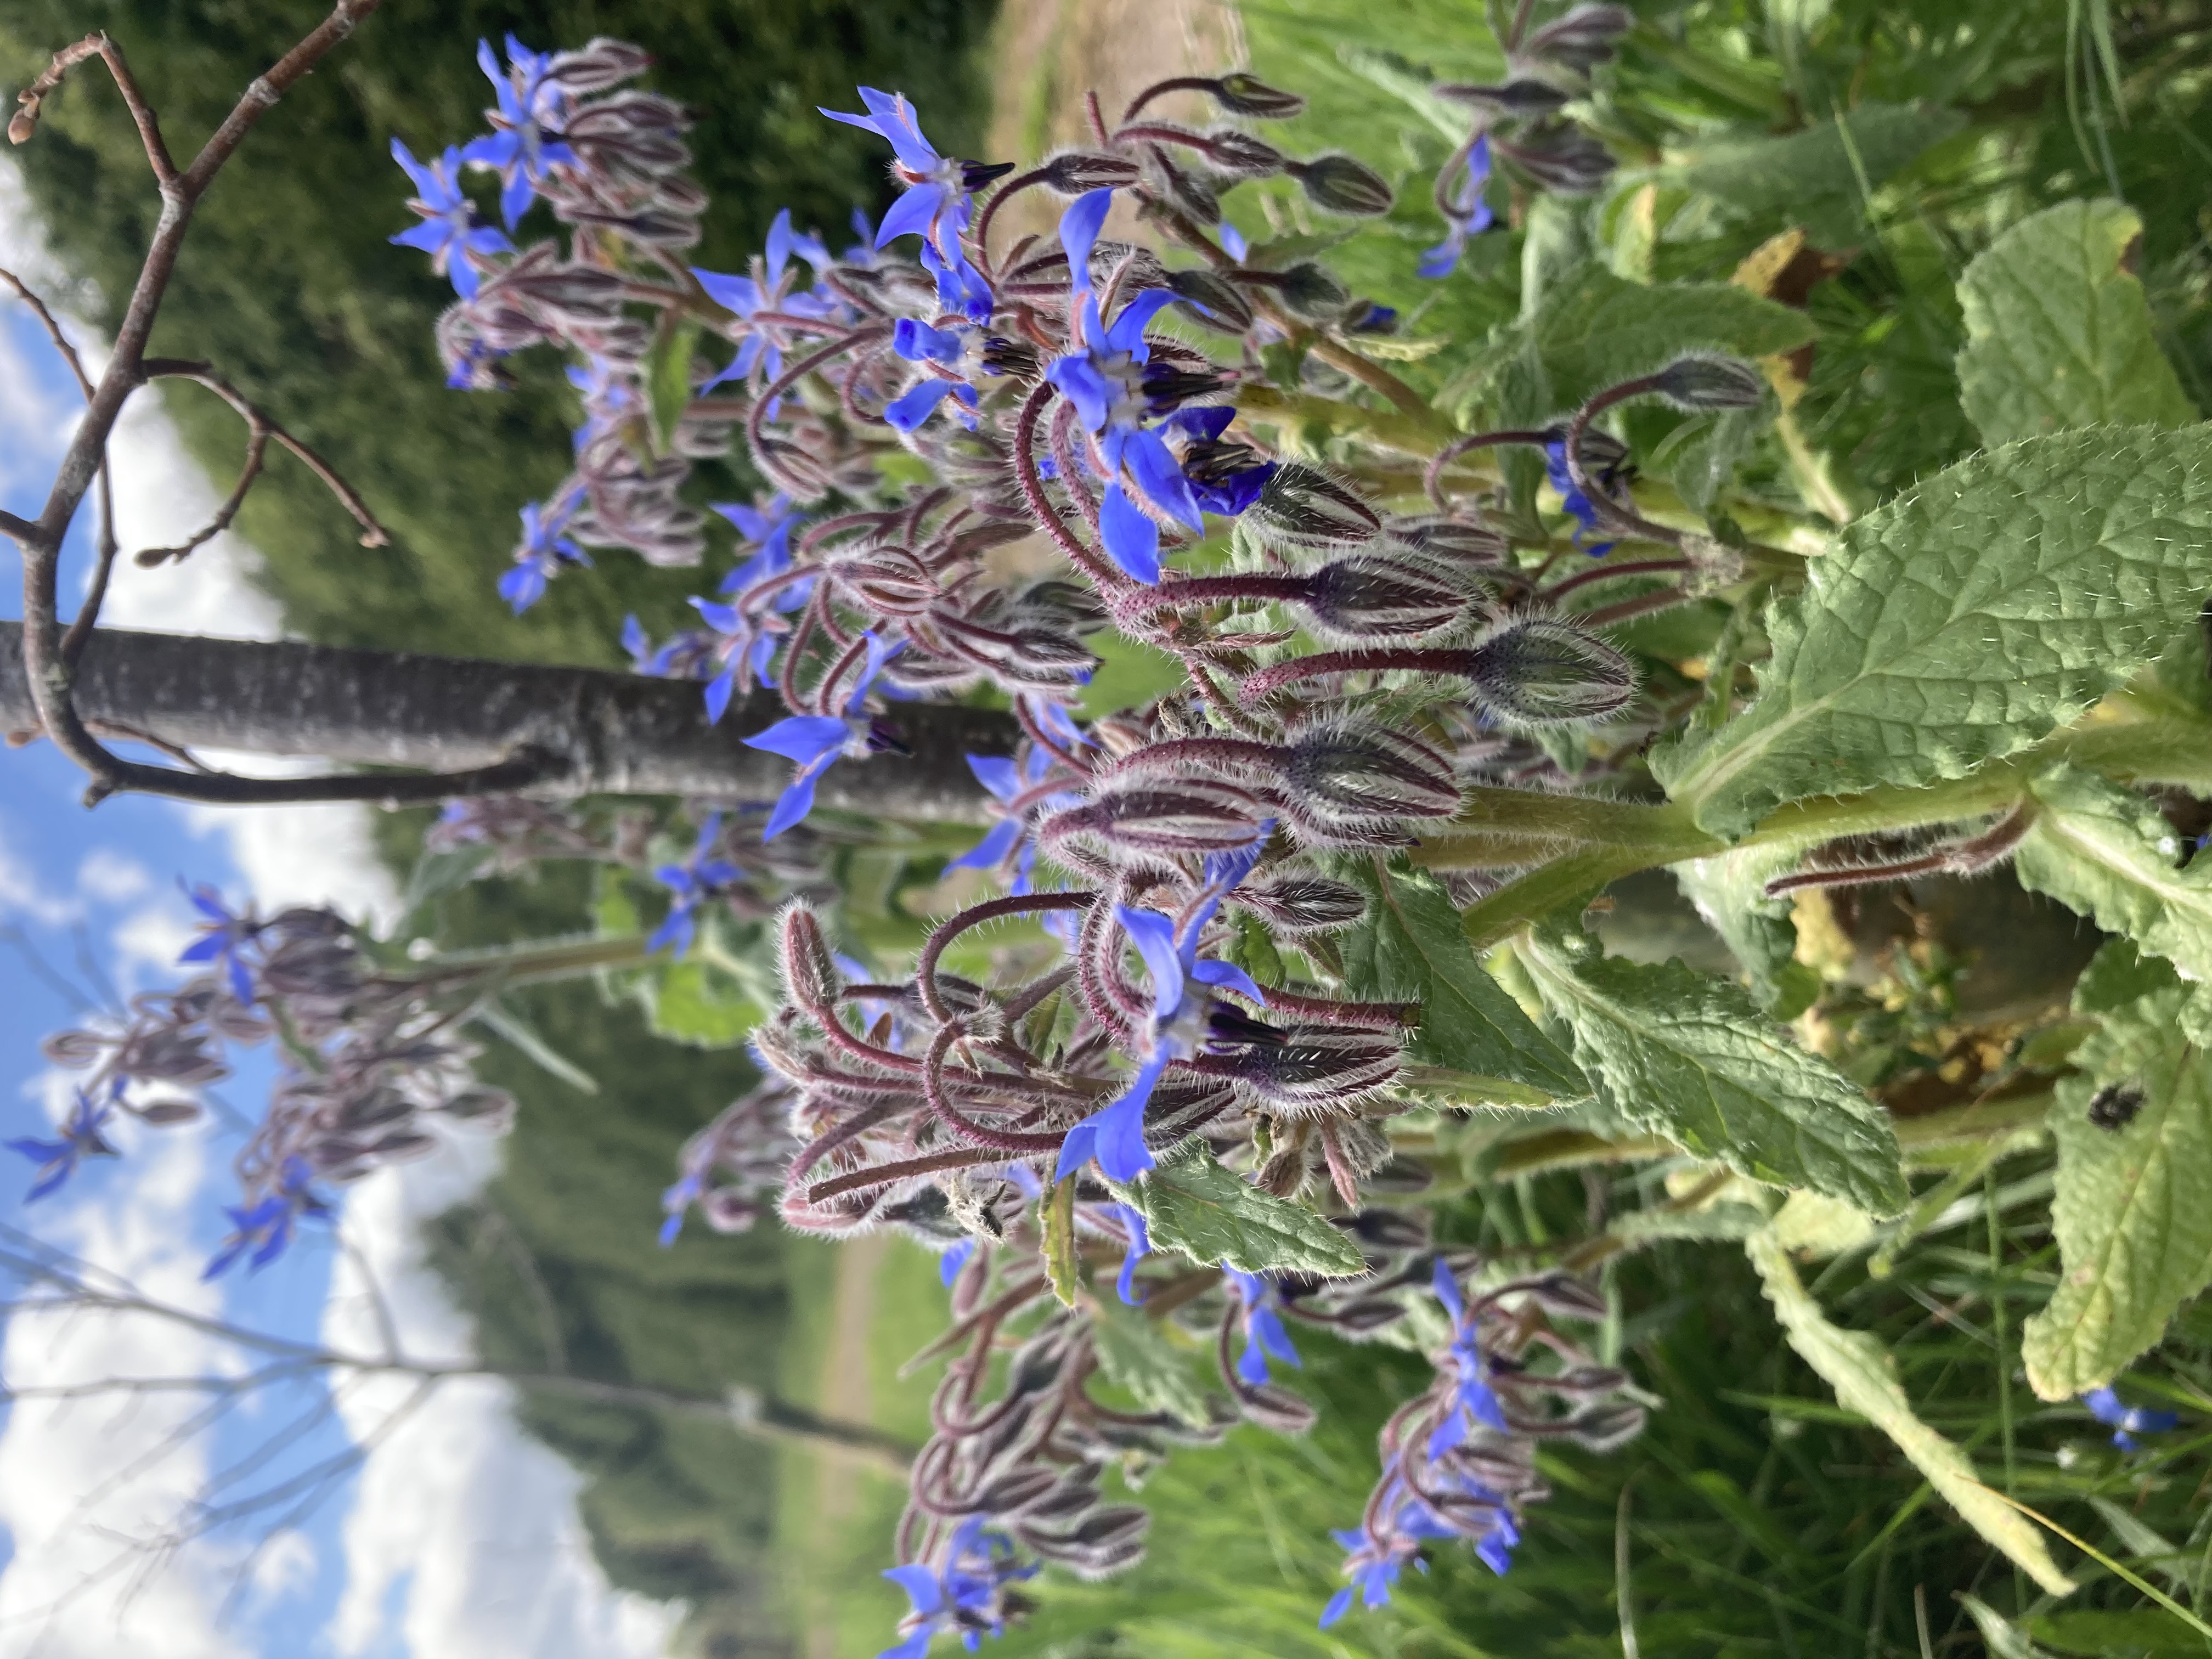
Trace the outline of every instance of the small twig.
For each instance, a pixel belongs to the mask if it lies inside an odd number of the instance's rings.
[[[177,181],[177,172],[159,129],[157,117],[139,90],[119,48],[104,32],[96,32],[57,54],[32,85],[17,94],[20,108],[9,125],[9,142],[19,145],[28,141],[36,130],[45,97],[58,88],[70,69],[95,55],[101,57],[121,93],[137,125],[157,180],[166,188]]]

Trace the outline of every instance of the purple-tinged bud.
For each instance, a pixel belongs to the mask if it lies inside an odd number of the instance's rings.
[[[1229,113],[1249,118],[1264,119],[1290,118],[1304,112],[1307,100],[1302,96],[1273,88],[1247,73],[1237,72],[1221,77],[1207,89],[1218,105]]]
[[[1447,516],[1394,518],[1386,523],[1384,532],[1391,540],[1409,551],[1441,563],[1484,570],[1500,568],[1506,564],[1510,545],[1505,538],[1487,527]]]
[[[1196,269],[1169,273],[1165,285],[1190,304],[1179,309],[1202,325],[1226,333],[1241,335],[1251,327],[1255,314],[1249,301],[1233,284],[1210,270]]]
[[[1310,201],[1323,210],[1347,216],[1374,216],[1389,212],[1395,196],[1388,182],[1380,174],[1348,155],[1332,153],[1288,167]]]
[[[779,952],[782,975],[790,1001],[813,1015],[832,1009],[844,983],[816,913],[803,902],[794,902],[785,909],[779,929]]]
[[[1351,295],[1340,281],[1319,264],[1308,261],[1293,265],[1280,272],[1273,283],[1285,307],[1297,315],[1316,320],[1330,320],[1339,317],[1350,302]]]
[[[571,94],[586,94],[605,91],[648,68],[653,60],[644,49],[629,43],[605,37],[595,37],[584,47],[556,54],[546,70],[546,79]]]
[[[1261,802],[1247,792],[1217,780],[1188,777],[1168,785],[1141,782],[1102,793],[1093,800],[1051,816],[1040,826],[1039,839],[1045,846],[1079,834],[1102,842],[1109,854],[1206,853],[1241,850],[1257,839],[1268,812]]]
[[[1361,1097],[1389,1084],[1397,1074],[1401,1055],[1397,1040],[1386,1033],[1311,1025],[1288,1028],[1276,1044],[1253,1047],[1235,1057],[1234,1079],[1253,1097],[1279,1113],[1337,1112]]]
[[[1085,152],[1071,152],[1051,158],[1040,169],[1044,176],[1042,182],[1056,192],[1069,196],[1081,195],[1097,189],[1126,187],[1137,182],[1142,175],[1139,165],[1118,156]]]
[[[1102,1577],[1133,1563],[1142,1556],[1144,1534],[1151,1522],[1148,1511],[1133,1507],[1099,1508],[1072,1528],[1063,1531],[1035,1527],[1023,1518],[1013,1522],[1014,1534],[1041,1557],[1059,1563],[1086,1578]]]
[[[907,548],[878,547],[849,559],[840,559],[830,567],[830,573],[838,586],[851,592],[865,608],[887,616],[921,616],[945,595],[939,582],[924,562]]]
[[[465,1089],[444,1102],[441,1109],[448,1119],[493,1133],[503,1133],[511,1128],[518,1109],[514,1097],[504,1090],[478,1084]]]
[[[1620,652],[1564,621],[1542,617],[1510,617],[1497,625],[1466,654],[1463,672],[1486,707],[1514,721],[1534,725],[1601,719],[1617,712],[1634,696],[1636,684],[1634,667]]]
[[[1644,1407],[1631,1401],[1613,1401],[1577,1413],[1564,1424],[1565,1433],[1589,1449],[1601,1455],[1618,1450],[1638,1437],[1645,1425],[1646,1414]]]
[[[1361,826],[1377,819],[1451,817],[1460,809],[1461,797],[1449,759],[1424,740],[1403,732],[1357,717],[1320,720],[1295,734],[1279,753],[1278,769],[1288,795],[1286,805],[1304,823],[1341,830]]]
[[[1293,1198],[1305,1183],[1309,1171],[1308,1156],[1303,1143],[1279,1146],[1264,1162],[1255,1178],[1255,1185],[1275,1197],[1286,1200]]]
[[[415,1109],[412,1103],[389,1086],[377,1086],[348,1102],[337,1112],[337,1127],[351,1133],[380,1127],[410,1116]]]
[[[385,1163],[404,1163],[428,1156],[439,1150],[440,1143],[435,1136],[414,1130],[405,1130],[384,1136],[366,1149],[370,1157]]]
[[[1292,935],[1334,929],[1356,923],[1364,914],[1366,900],[1358,888],[1325,877],[1289,870],[1247,878],[1228,895],[1231,902],[1255,912],[1279,929]]]
[[[1013,172],[1017,164],[1011,162],[988,163],[968,158],[958,162],[963,188],[971,193],[978,191]]]
[[[51,1035],[41,1044],[42,1054],[55,1065],[71,1069],[81,1068],[95,1061],[108,1048],[107,1042],[90,1032],[76,1030],[68,1030]]]
[[[1285,169],[1287,158],[1272,145],[1234,129],[1218,129],[1205,133],[1201,148],[1210,161],[1225,172],[1241,178],[1268,176]]]
[[[1218,183],[1157,150],[1152,160],[1168,191],[1180,206],[1200,223],[1211,226],[1222,219]]]
[[[1285,1388],[1269,1383],[1255,1388],[1241,1385],[1236,1389],[1236,1399],[1244,1418],[1256,1425],[1276,1434],[1295,1437],[1309,1432],[1318,1418],[1313,1407]]]
[[[1311,467],[1292,462],[1278,465],[1250,511],[1256,526],[1273,539],[1301,547],[1330,549],[1358,546],[1373,538],[1382,521],[1357,495]]]
[[[1601,190],[1617,167],[1613,155],[1601,143],[1571,124],[1553,119],[1520,131],[1510,143],[1501,138],[1495,142],[1496,153],[1509,157],[1542,187],[1564,195],[1591,195]]]
[[[1668,365],[1656,378],[1655,392],[1681,410],[1695,412],[1749,409],[1759,406],[1767,391],[1765,378],[1755,368],[1735,359],[1699,355],[1683,357]]]
[[[1513,120],[1539,118],[1558,112],[1569,100],[1569,94],[1545,82],[1525,77],[1514,79],[1500,85],[1442,83],[1431,88],[1436,96],[1500,118]]]
[[[1406,566],[1361,556],[1325,565],[1308,578],[1305,595],[1300,602],[1319,635],[1355,643],[1417,639],[1459,621],[1468,603],[1467,596],[1442,580]]]
[[[201,1107],[195,1102],[172,1098],[154,1101],[137,1105],[125,1103],[126,1108],[143,1121],[155,1127],[170,1127],[197,1121],[203,1114]]]
[[[1614,56],[1619,40],[1634,26],[1634,15],[1626,6],[1606,3],[1582,4],[1530,35],[1515,55],[1521,61],[1549,63],[1584,76]]]
[[[1386,1252],[1405,1252],[1429,1249],[1431,1235],[1428,1217],[1422,1212],[1372,1206],[1349,1217],[1335,1218],[1332,1223],[1364,1244]]]

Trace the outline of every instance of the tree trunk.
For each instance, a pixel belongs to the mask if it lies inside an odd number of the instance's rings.
[[[742,746],[740,738],[769,726],[785,712],[772,696],[757,692],[714,726],[705,718],[701,685],[601,671],[100,629],[92,635],[76,672],[76,704],[82,717],[112,737],[268,757],[314,757],[337,763],[428,773],[486,767],[533,750],[561,757],[566,769],[526,792],[546,796],[676,794],[738,801],[771,800],[791,781],[792,762]],[[1010,714],[962,707],[901,703],[885,719],[913,753],[838,762],[822,780],[817,799],[831,807],[911,821],[981,822],[987,798],[964,762],[965,754],[1009,755],[1021,735]],[[21,624],[0,622],[0,731],[34,734],[38,726],[23,672]]]

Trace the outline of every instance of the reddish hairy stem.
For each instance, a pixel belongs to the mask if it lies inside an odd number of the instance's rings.
[[[1086,909],[1097,896],[1089,891],[1009,896],[975,905],[946,920],[931,932],[916,961],[915,977],[925,1006],[933,1018],[947,1025],[956,1018],[944,1001],[936,981],[936,966],[944,951],[959,934],[985,922],[1005,916],[1050,909]]]
[[[997,1130],[967,1117],[954,1106],[944,1086],[944,1064],[952,1045],[963,1036],[957,1024],[946,1024],[936,1034],[923,1065],[922,1077],[925,1097],[933,1115],[951,1131],[972,1145],[997,1149],[1000,1152],[1024,1156],[1058,1152],[1065,1138],[1063,1133],[1029,1134]]]

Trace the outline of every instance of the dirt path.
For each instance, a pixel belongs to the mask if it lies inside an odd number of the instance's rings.
[[[1091,142],[1084,115],[1084,94],[1095,89],[1110,123],[1138,91],[1163,78],[1217,73],[1244,64],[1248,52],[1242,17],[1233,0],[1006,0],[1000,22],[995,109],[990,129],[990,158],[1027,161],[1054,150]],[[1023,233],[1048,234],[1060,205],[1040,191],[1012,201],[1000,218],[1009,240]],[[1217,114],[1210,102],[1193,94],[1178,94],[1152,107],[1164,118],[1203,125]]]

